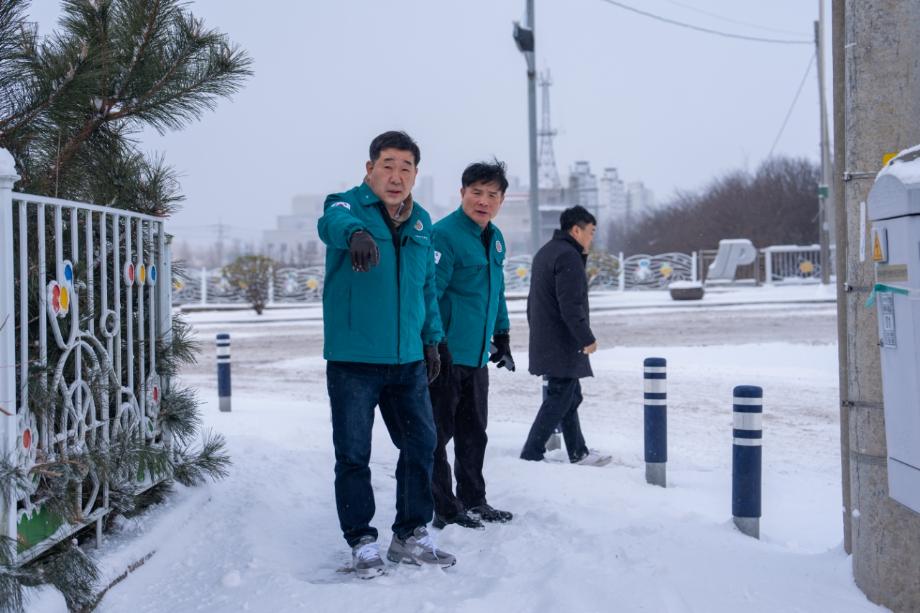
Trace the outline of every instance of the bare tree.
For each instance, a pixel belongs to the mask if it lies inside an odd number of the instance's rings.
[[[639,253],[689,252],[700,249],[717,248],[719,240],[726,238],[748,238],[758,247],[780,244],[811,244],[818,240],[818,205],[817,188],[820,174],[817,164],[805,158],[774,157],[764,162],[754,174],[743,170],[732,171],[714,180],[699,192],[678,192],[669,206],[642,217],[629,228],[616,224],[612,225],[608,247],[612,252]]]

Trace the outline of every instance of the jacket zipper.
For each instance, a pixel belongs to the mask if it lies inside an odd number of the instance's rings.
[[[397,363],[402,365],[401,354],[401,245],[399,237],[394,235],[394,244],[396,251],[396,264],[397,308],[396,327],[397,339]]]
[[[397,342],[396,346],[397,364],[401,364],[401,290],[400,274],[401,266],[401,243],[400,229],[395,227],[386,210],[385,206],[382,202],[378,204],[378,209],[385,223],[391,234],[391,238],[394,246],[396,265],[397,308],[396,315],[396,334]],[[408,218],[401,227],[410,221]]]
[[[482,238],[480,238],[480,242],[484,244],[486,258],[487,259],[486,266],[488,281],[488,289],[486,307],[486,319],[483,332],[483,339],[479,355],[482,362],[482,355],[486,352],[486,343],[488,339],[488,320],[489,306],[491,299],[491,288],[492,282],[491,278],[492,274],[492,264],[490,244],[491,242],[491,236],[488,237],[489,243],[483,243]],[[488,356],[486,359],[486,366],[488,363]],[[485,228],[482,232],[486,232]]]

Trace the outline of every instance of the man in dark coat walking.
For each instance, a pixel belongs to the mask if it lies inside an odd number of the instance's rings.
[[[593,376],[588,356],[597,350],[597,342],[590,328],[587,279],[585,269],[587,254],[596,230],[596,218],[584,207],[576,206],[561,212],[560,229],[555,231],[552,239],[539,250],[533,259],[527,309],[527,316],[530,329],[529,346],[529,373],[543,376],[547,381],[547,392],[521,453],[522,460],[542,461],[546,451],[545,444],[557,424],[561,426],[570,462],[601,467],[611,461],[610,457],[588,449],[581,430],[577,409],[582,400],[579,378]]]

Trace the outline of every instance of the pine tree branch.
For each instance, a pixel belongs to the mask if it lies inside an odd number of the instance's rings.
[[[191,97],[221,94],[228,95],[237,89],[237,82],[244,76],[248,76],[248,59],[240,53],[226,55],[230,50],[222,51],[219,58],[209,57],[205,70],[192,82],[171,92],[167,88],[180,73],[181,69],[193,68],[195,58],[201,53],[210,50],[213,57],[215,47],[224,44],[221,36],[211,32],[201,33],[202,23],[189,15],[186,22],[179,24],[179,29],[189,38],[185,41],[184,48],[172,60],[165,74],[153,84],[143,96],[130,106],[109,115],[110,119],[115,120],[142,115],[160,107],[168,107],[173,103]],[[224,93],[220,91],[220,81],[226,78],[229,82]],[[161,114],[170,110],[159,108]],[[201,100],[207,107],[211,105],[205,100]],[[163,91],[167,92],[164,96],[158,97]],[[175,120],[166,123],[179,124]],[[214,64],[218,64],[218,69],[214,70]],[[212,84],[210,88],[205,86]]]
[[[149,13],[145,28],[140,45],[136,48],[131,61],[122,78],[122,82],[120,87],[114,97],[119,100],[123,99],[128,85],[133,74],[146,52],[146,50],[153,37],[160,7],[160,0],[153,0],[152,6],[147,6],[148,2],[144,2],[145,9]]]
[[[123,104],[124,100],[106,99],[100,101],[98,112],[86,119],[82,127],[69,138],[46,176],[46,180],[63,173],[62,169],[70,163],[77,151],[103,124],[129,119],[146,122],[161,130],[165,127],[180,128],[183,119],[199,116],[203,107],[212,109],[214,96],[227,96],[239,89],[242,79],[251,74],[249,58],[241,51],[227,46],[223,36],[211,31],[203,32],[201,21],[188,14],[180,13],[176,19],[176,28],[181,44],[162,75],[139,97],[131,99],[131,104]],[[187,72],[196,68],[200,64],[204,64],[199,68],[197,77],[181,87],[170,90],[170,86]],[[195,61],[203,53],[209,56]]]

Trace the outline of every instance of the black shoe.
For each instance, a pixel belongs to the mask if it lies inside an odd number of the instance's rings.
[[[437,529],[442,529],[448,524],[455,524],[464,528],[477,529],[484,529],[485,527],[481,521],[467,513],[467,511],[461,511],[447,518],[436,514],[431,526]]]
[[[469,513],[475,516],[478,516],[480,520],[487,522],[494,522],[505,523],[511,521],[514,515],[510,512],[496,509],[485,503],[484,503],[468,509]]]

